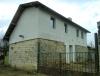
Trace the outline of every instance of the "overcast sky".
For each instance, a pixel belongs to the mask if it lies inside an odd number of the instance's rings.
[[[54,10],[66,17],[71,17],[73,21],[85,28],[89,30],[92,33],[88,35],[88,43],[89,43],[94,40],[93,37],[93,33],[97,32],[97,21],[99,21],[100,19],[100,0],[37,0],[43,3]],[[15,13],[19,5],[19,4],[24,3],[35,1],[36,0],[0,0],[0,38],[5,33]]]

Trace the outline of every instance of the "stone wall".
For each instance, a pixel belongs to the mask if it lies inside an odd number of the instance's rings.
[[[37,49],[38,51],[37,46],[38,48],[37,43],[37,39],[33,39],[35,40],[29,40],[16,43],[10,45],[9,50],[9,62],[11,65],[11,66],[26,70],[32,70],[37,69]]]
[[[42,61],[42,66],[46,66],[44,65],[53,67],[59,65],[60,61],[63,62],[66,62],[66,47],[63,42],[54,41],[52,40],[43,39],[39,39],[40,45],[40,62],[41,60],[40,65]],[[61,60],[62,60],[63,61],[61,61]],[[54,64],[54,62],[55,62],[55,63]],[[46,64],[45,65],[45,63],[46,63]]]
[[[20,69],[29,70],[36,70],[38,69],[37,65],[38,67],[38,56],[39,58],[38,54],[38,50],[40,53],[40,58],[42,58],[44,57],[41,57],[41,53],[51,53],[56,56],[57,54],[54,53],[65,53],[65,47],[64,43],[51,40],[44,39],[38,38],[36,39],[28,40],[19,42],[12,44],[10,44],[9,51],[9,62],[11,66],[16,67]],[[48,59],[50,56],[48,57],[47,55]],[[65,58],[65,56],[62,57]],[[40,43],[40,47],[39,45]]]
[[[63,42],[60,42],[46,39],[39,39],[40,45],[40,49],[41,51],[39,52],[46,53],[66,53],[66,47]]]
[[[88,52],[88,48],[85,46],[75,45],[75,52]]]
[[[84,46],[76,45],[75,48],[76,54],[75,52],[76,57],[75,55],[76,62],[78,62],[81,63],[79,62],[83,63],[88,61],[88,56],[89,58],[88,53],[88,48]]]

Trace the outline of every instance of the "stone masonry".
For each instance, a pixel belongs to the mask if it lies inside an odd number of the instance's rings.
[[[63,42],[61,42],[50,40],[38,38],[37,39],[33,39],[19,42],[11,44],[10,43],[9,52],[9,64],[13,67],[19,68],[20,69],[29,70],[33,71],[31,70],[37,70],[38,68],[37,69],[38,63],[38,53],[41,52],[39,53],[50,52],[54,53],[58,52],[65,53],[65,46]],[[38,45],[40,42],[40,46]]]
[[[75,61],[78,62],[86,62],[88,59],[88,52],[89,52],[87,47],[85,46],[75,45],[75,49],[76,55],[75,53],[76,57],[75,55]]]
[[[66,51],[65,47],[66,49],[66,47],[63,42],[60,42],[46,39],[39,39],[40,45],[40,49],[41,51],[39,52],[46,53],[57,53],[55,52],[62,53],[66,53],[65,49]]]
[[[37,39],[33,39],[35,40],[29,40],[16,43],[10,45],[9,52],[9,62],[11,65],[11,66],[22,69],[26,70],[30,70],[37,69],[37,46],[38,48],[37,43]]]
[[[75,52],[88,52],[88,48],[85,46],[75,45]]]

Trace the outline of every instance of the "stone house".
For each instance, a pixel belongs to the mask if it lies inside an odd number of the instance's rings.
[[[35,1],[36,2],[24,3],[26,4],[21,4],[18,9],[10,24],[8,29],[4,37],[5,40],[8,40],[9,44],[9,63],[11,66],[15,66],[19,68],[30,70],[35,69],[37,69],[38,61],[38,54],[41,52],[53,52],[51,53],[59,52],[64,53],[75,52],[79,51],[78,49],[84,48],[84,50],[80,52],[87,51],[87,47],[86,49],[87,43],[87,34],[89,31],[75,23],[70,19],[72,18],[66,18],[60,14],[49,8],[43,4],[39,2]],[[72,60],[74,60],[74,56],[73,58]],[[75,55],[71,55],[73,56]]]

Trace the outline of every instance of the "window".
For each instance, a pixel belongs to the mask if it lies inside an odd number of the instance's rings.
[[[55,28],[55,18],[51,17],[51,21],[50,22],[52,27]]]
[[[82,31],[81,33],[81,37],[83,40],[84,36],[84,33]]]
[[[79,30],[77,28],[76,32],[76,36],[79,37]]]
[[[64,23],[65,31],[66,34],[68,31],[68,27],[66,23]]]

